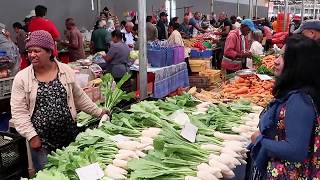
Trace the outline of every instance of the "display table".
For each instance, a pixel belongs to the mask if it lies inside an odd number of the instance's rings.
[[[159,68],[148,67],[147,69],[148,75],[149,73],[148,77],[152,77],[153,74],[154,76],[154,80],[149,78],[148,81],[152,83],[153,85],[153,90],[152,97],[157,98],[161,98],[165,97],[171,93],[175,91],[180,87],[187,87],[189,86],[189,82],[187,65],[184,61],[182,63],[165,67]],[[139,71],[139,66],[137,65],[132,65],[130,69],[132,70],[130,71]]]

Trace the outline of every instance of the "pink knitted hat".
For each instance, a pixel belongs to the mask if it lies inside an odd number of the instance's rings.
[[[52,53],[55,49],[55,44],[53,39],[50,33],[46,31],[42,30],[38,30],[40,31],[35,31],[30,34],[26,40],[26,48],[28,49],[30,47],[39,47],[47,49],[52,50]]]

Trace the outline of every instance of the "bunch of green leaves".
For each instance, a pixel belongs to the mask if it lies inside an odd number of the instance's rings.
[[[81,112],[77,114],[77,126],[80,127],[85,127],[91,124],[99,121],[101,119],[92,116],[86,113],[81,111]]]
[[[266,74],[271,76],[275,75],[274,74],[273,70],[272,70],[268,68],[264,65],[260,65],[262,66],[258,67],[256,72],[259,74]]]
[[[51,170],[45,170],[47,169],[40,171],[38,172],[36,177],[31,180],[68,180],[70,179],[63,174],[55,169]],[[21,180],[28,180],[23,178],[22,178]]]
[[[58,150],[50,155],[48,155],[48,165],[47,163],[46,168],[50,171],[56,171],[60,172],[65,175],[65,176],[71,180],[77,180],[79,179],[75,171],[77,169],[97,162],[101,162],[101,160],[97,154],[94,148],[92,147],[81,150],[76,147],[72,146],[68,146],[67,148],[63,148],[62,150]],[[105,165],[101,163],[100,164],[100,166],[104,167]]]
[[[253,55],[252,57],[252,61],[254,65],[256,65],[260,66],[262,64],[263,60],[263,58],[261,56],[257,55]]]
[[[177,96],[166,98],[166,102],[169,102],[178,106],[181,108],[184,107],[194,107],[202,102],[200,102],[200,101],[196,99],[191,95],[189,94],[184,92],[181,96]]]
[[[101,87],[102,93],[105,99],[104,106],[104,108],[112,110],[111,109],[114,107],[122,101],[124,101],[122,100],[128,101],[134,97],[134,93],[126,93],[125,91],[121,90],[121,88],[125,82],[129,80],[131,76],[129,73],[126,73],[116,85],[114,87],[114,80],[111,74],[106,74],[101,78],[103,82]]]

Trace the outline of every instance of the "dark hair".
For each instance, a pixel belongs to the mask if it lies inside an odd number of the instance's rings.
[[[107,17],[108,17],[107,13],[103,12],[100,12],[100,16],[105,15]]]
[[[306,89],[304,88],[312,89],[314,93],[313,97],[315,101],[320,102],[320,101],[316,100],[320,97],[320,79],[318,74],[320,67],[319,55],[320,49],[320,43],[313,40],[302,35],[295,34],[291,36],[287,39],[285,44],[286,46],[285,52],[283,57],[284,63],[282,74],[278,77],[277,77],[273,91],[273,95],[277,98],[283,97],[290,91],[298,89]]]
[[[23,29],[23,27],[21,23],[17,22],[16,21],[13,25],[13,28]]]
[[[35,13],[37,17],[44,17],[45,16],[47,12],[47,8],[45,6],[41,5],[37,5],[35,8]]]
[[[147,16],[146,18],[146,22],[151,22],[152,20],[152,16]]]
[[[189,16],[189,13],[185,13],[184,16],[185,18],[185,16]]]
[[[109,11],[108,7],[106,7],[108,6],[104,7],[103,11]]]
[[[233,15],[233,16],[230,17],[230,20],[232,20],[236,21],[237,19],[237,17]]]
[[[179,18],[177,17],[175,17],[171,19],[171,22],[176,23],[177,22]]]
[[[173,30],[179,30],[180,26],[180,24],[178,23],[174,23],[172,24]]]
[[[123,20],[123,22],[122,20],[120,24],[123,26],[127,25],[126,24],[126,21]]]
[[[75,22],[73,18],[67,18],[65,22],[65,23],[69,23],[73,26],[75,26]]]
[[[126,41],[125,34],[123,33],[119,30],[114,30],[111,34],[112,38],[117,37],[115,38],[122,39],[125,43]]]

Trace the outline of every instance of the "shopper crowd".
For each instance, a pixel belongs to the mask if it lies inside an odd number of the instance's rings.
[[[282,49],[277,55],[275,66],[276,83],[273,92],[275,99],[262,114],[258,132],[252,136],[251,152],[253,165],[252,172],[253,179],[266,178],[291,179],[316,177],[320,169],[314,161],[319,161],[319,133],[320,81],[318,73],[320,66],[320,20],[306,20],[302,22],[300,17],[293,17],[287,33],[279,32],[281,24],[276,17],[270,18],[257,18],[249,19],[244,17],[228,16],[224,11],[218,15],[213,14],[209,17],[198,12],[184,14],[183,20],[176,17],[172,18],[169,23],[167,12],[161,12],[158,17],[149,15],[146,20],[147,41],[167,40],[169,43],[184,46],[184,39],[195,37],[200,34],[209,32],[209,27],[220,28],[215,34],[221,37],[218,45],[221,49],[217,57],[217,67],[228,73],[233,73],[241,69],[250,68],[250,59],[255,55],[261,55],[275,45]],[[32,152],[33,161],[37,170],[42,170],[47,161],[47,156],[50,152],[67,145],[74,140],[78,132],[75,127],[76,111],[81,110],[98,117],[106,114],[108,110],[98,108],[75,82],[74,73],[69,67],[57,60],[57,43],[61,43],[68,49],[70,61],[74,61],[85,58],[84,42],[82,34],[77,26],[76,18],[69,18],[65,20],[66,29],[63,40],[55,24],[46,17],[47,8],[39,4],[29,16],[25,18],[25,26],[18,22],[13,24],[16,39],[9,34],[4,25],[0,23],[0,49],[7,49],[15,62],[16,66],[15,71],[21,70],[15,77],[13,84],[11,99],[12,120],[18,132],[29,141]],[[106,6],[97,19],[91,35],[90,46],[91,53],[104,52],[104,59],[108,65],[105,70],[113,75],[118,82],[124,74],[130,71],[129,60],[130,51],[138,48],[138,31],[137,16],[133,17],[131,21],[123,21],[119,24],[119,20]],[[274,168],[285,168],[286,173],[274,175]],[[280,41],[275,40],[276,33],[284,39]]]

